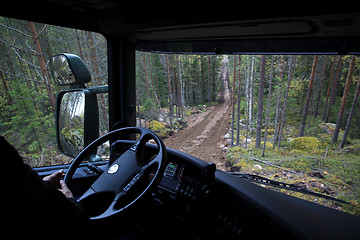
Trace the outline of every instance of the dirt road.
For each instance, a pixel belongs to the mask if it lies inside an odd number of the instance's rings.
[[[195,119],[190,119],[188,126],[174,135],[164,140],[166,146],[189,154],[208,162],[213,162],[217,165],[217,169],[226,170],[224,154],[219,145],[227,145],[224,136],[227,132],[229,125],[229,121],[231,109],[230,104],[230,95],[227,87],[225,84],[225,102],[219,104],[211,107],[208,111],[198,114]]]

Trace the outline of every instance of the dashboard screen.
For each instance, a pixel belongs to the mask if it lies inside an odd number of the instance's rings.
[[[177,175],[179,171],[179,165],[174,163],[170,162],[167,166],[165,170],[164,175],[160,183],[160,186],[169,190],[175,193],[177,193],[179,189],[180,185],[180,182],[177,176]]]

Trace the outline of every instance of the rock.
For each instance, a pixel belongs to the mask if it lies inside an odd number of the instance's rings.
[[[328,134],[331,135],[334,133],[336,126],[336,124],[334,123],[322,123],[320,124],[319,125],[319,126],[322,130],[323,132]]]
[[[168,132],[167,132],[165,127],[164,124],[158,121],[154,120],[150,121],[147,127],[155,132],[161,137],[163,138],[167,136],[168,134]]]
[[[232,167],[231,165],[230,171],[233,172],[239,172],[241,168],[241,167],[234,165]]]
[[[253,142],[249,137],[246,141],[246,139],[242,140],[242,144],[245,149],[245,146],[248,146]]]
[[[304,151],[311,151],[318,150],[321,142],[316,138],[314,137],[296,137],[298,138],[294,138],[290,143],[290,149],[292,150],[294,149]]]
[[[240,127],[245,130],[252,132],[252,128],[248,125],[240,123]]]
[[[224,143],[223,145],[222,143],[219,147],[222,149],[225,147]]]
[[[261,165],[257,164],[256,164],[252,166],[254,170],[262,170],[263,169]]]

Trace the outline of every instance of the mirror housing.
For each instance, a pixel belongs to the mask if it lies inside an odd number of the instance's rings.
[[[86,89],[74,89],[62,91],[57,94],[56,113],[56,131],[58,147],[63,154],[72,157],[76,157],[86,146],[99,137],[99,119],[98,106],[96,94]]]
[[[51,58],[49,63],[51,74],[56,84],[61,85],[65,85],[82,84],[87,83],[91,81],[91,76],[89,71],[82,59],[76,55],[65,53],[55,55]]]

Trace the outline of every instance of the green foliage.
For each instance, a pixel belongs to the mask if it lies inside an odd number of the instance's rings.
[[[140,106],[141,117],[147,119],[155,119],[157,118],[158,110],[153,100],[149,98],[150,99],[146,99],[143,105],[144,106]]]

